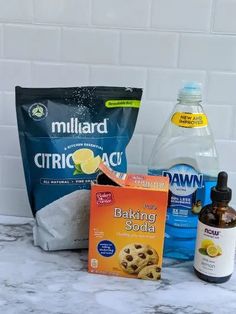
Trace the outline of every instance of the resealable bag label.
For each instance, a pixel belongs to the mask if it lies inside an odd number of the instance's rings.
[[[114,170],[125,173],[127,165],[125,150],[132,136],[136,122],[142,94],[142,89],[132,88],[110,87],[46,88],[26,88],[16,87],[16,107],[21,150],[29,199],[32,211],[36,219],[34,230],[34,243],[46,250],[86,248],[88,244],[88,231],[90,188],[91,181],[95,180],[101,160]]]

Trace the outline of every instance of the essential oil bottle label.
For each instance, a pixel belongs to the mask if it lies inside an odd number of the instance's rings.
[[[172,123],[180,127],[189,128],[198,128],[205,127],[208,125],[208,121],[206,115],[203,113],[197,113],[179,112],[175,112],[172,117],[171,120]]]
[[[236,228],[229,228],[225,229],[221,228],[216,228],[206,225],[199,221],[198,225],[198,229],[195,253],[194,266],[196,270],[205,275],[213,277],[224,277],[232,274],[234,266],[235,247],[236,241]]]

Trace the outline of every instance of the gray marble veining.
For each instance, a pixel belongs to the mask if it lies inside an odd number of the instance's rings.
[[[227,283],[219,285],[209,284],[199,280],[192,272],[192,262],[180,262],[169,260],[164,261],[162,280],[155,282],[88,274],[87,269],[87,251],[44,252],[39,248],[33,246],[32,239],[32,230],[33,220],[20,218],[6,217],[0,217],[0,313],[9,314],[26,314],[30,313],[43,314],[78,314],[82,313],[101,314],[111,313],[160,314],[183,314],[187,313],[196,314],[208,314],[212,313],[227,314],[236,313],[236,273]]]

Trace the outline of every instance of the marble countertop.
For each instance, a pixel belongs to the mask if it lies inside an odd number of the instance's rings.
[[[84,313],[95,314],[118,313],[153,314],[183,314],[187,313],[198,314],[223,313],[227,314],[236,313],[236,271],[229,282],[220,285],[208,284],[200,280],[192,272],[192,262],[179,262],[171,260],[165,260],[163,269],[162,280],[155,282],[97,275],[87,273],[87,251],[44,252],[39,248],[32,245],[32,231],[33,219],[27,219],[1,216],[0,221],[0,313],[9,314],[26,314],[30,313],[41,314],[77,314]]]

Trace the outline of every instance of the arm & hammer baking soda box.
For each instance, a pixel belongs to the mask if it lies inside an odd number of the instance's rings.
[[[103,173],[97,177],[97,183],[92,184],[91,191],[90,225],[89,238],[89,248],[88,271],[92,273],[111,275],[134,278],[153,280],[158,280],[161,276],[164,236],[169,185],[168,178],[164,177],[130,174],[117,173],[108,168],[105,164],[101,163],[99,168]]]

